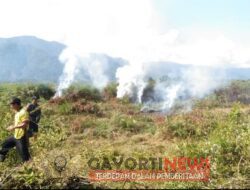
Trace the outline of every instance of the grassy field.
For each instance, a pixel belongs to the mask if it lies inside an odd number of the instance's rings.
[[[0,188],[54,188],[77,187],[87,187],[79,182],[80,178],[87,178],[89,168],[87,162],[92,157],[103,157],[112,158],[118,155],[137,158],[142,157],[209,157],[211,164],[211,175],[208,182],[102,182],[89,183],[89,187],[118,188],[250,188],[250,100],[250,81],[234,81],[231,85],[215,92],[202,100],[194,100],[192,112],[174,112],[170,115],[161,113],[140,113],[141,105],[130,103],[127,98],[121,99],[116,99],[116,84],[111,84],[102,92],[87,86],[74,86],[67,90],[62,98],[50,99],[54,93],[54,85],[14,84],[0,84],[0,140],[3,141],[9,134],[5,129],[13,122],[13,115],[8,104],[11,96],[19,96],[25,104],[28,103],[34,94],[40,95],[43,115],[39,127],[39,134],[37,139],[31,139],[31,149],[32,161],[22,164],[14,149],[10,152],[5,162],[0,164]],[[67,164],[64,170],[60,172],[55,169],[54,162],[56,157],[62,155],[67,159]]]

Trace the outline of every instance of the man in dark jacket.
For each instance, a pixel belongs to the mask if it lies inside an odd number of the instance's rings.
[[[29,121],[29,115],[26,109],[22,108],[21,104],[21,100],[18,98],[13,98],[13,99],[10,104],[15,113],[14,123],[15,124],[10,126],[6,129],[9,131],[13,131],[13,136],[8,137],[2,144],[2,146],[0,152],[0,161],[3,162],[9,150],[15,147],[17,151],[21,157],[23,162],[30,160],[30,156],[28,148],[26,132],[28,127]]]
[[[36,137],[36,135],[38,132],[38,124],[40,120],[41,116],[41,108],[39,107],[38,100],[39,98],[37,96],[33,96],[32,99],[32,103],[28,104],[27,109],[27,110],[29,114],[29,122],[30,120],[28,132],[28,137]]]

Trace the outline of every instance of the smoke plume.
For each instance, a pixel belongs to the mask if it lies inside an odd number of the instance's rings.
[[[164,24],[161,23],[161,19],[150,0],[125,1],[109,0],[102,2],[93,0],[93,3],[88,2],[84,8],[85,11],[82,23],[77,23],[85,28],[79,33],[75,31],[71,34],[77,37],[69,37],[64,40],[68,47],[61,55],[60,59],[64,64],[64,71],[60,78],[56,96],[60,96],[63,90],[67,88],[75,81],[86,81],[101,89],[110,81],[115,78],[119,85],[117,95],[118,99],[126,96],[130,97],[134,102],[143,103],[148,107],[158,104],[159,109],[168,111],[172,108],[176,101],[185,100],[192,98],[201,98],[220,86],[227,80],[223,69],[231,66],[244,67],[249,67],[249,63],[250,57],[247,53],[248,47],[244,47],[229,39],[222,32],[198,32],[190,33],[180,30],[167,28]],[[179,68],[178,64],[187,65]],[[150,88],[150,80],[152,84]],[[105,58],[106,55],[109,59]]]

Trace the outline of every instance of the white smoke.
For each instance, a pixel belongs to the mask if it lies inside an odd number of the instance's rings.
[[[0,20],[1,24],[0,37],[7,37],[21,35],[33,35],[48,40],[59,41],[67,45],[67,49],[61,53],[60,59],[65,66],[58,85],[57,96],[62,95],[63,90],[68,88],[74,81],[84,81],[101,88],[116,76],[118,84],[118,97],[131,96],[135,102],[144,102],[144,92],[148,84],[148,79],[152,78],[157,81],[151,100],[155,102],[162,102],[161,108],[169,110],[176,101],[190,96],[200,98],[204,96],[220,85],[223,78],[223,72],[219,73],[217,67],[224,68],[229,66],[244,67],[250,67],[250,50],[248,37],[242,35],[240,42],[228,38],[222,31],[204,30],[197,28],[172,29],[162,19],[154,6],[155,1],[151,0],[54,0],[10,0],[0,2]],[[171,62],[190,65],[194,66],[182,69],[171,67]],[[164,81],[160,80],[166,76],[169,80]],[[220,77],[214,77],[215,70]],[[207,66],[212,66],[212,69],[200,66]],[[126,61],[120,61],[116,58],[121,58]]]
[[[72,52],[71,52],[69,48],[64,50],[63,51],[59,58],[61,62],[65,63],[63,74],[60,76],[59,83],[55,97],[63,95],[62,94],[63,90],[67,89],[72,83],[75,79],[76,74],[79,72],[79,67],[78,69],[79,62],[79,58]]]
[[[200,98],[209,93],[220,85],[223,77],[215,78],[213,74],[217,67],[226,67],[231,65],[242,67],[249,67],[250,60],[249,47],[238,44],[229,39],[221,32],[206,32],[198,31],[193,33],[189,33],[183,30],[167,28],[162,22],[151,0],[107,0],[103,1],[93,0],[75,0],[74,3],[67,1],[53,1],[53,8],[57,7],[57,14],[55,14],[53,9],[48,10],[48,15],[54,15],[46,20],[53,20],[45,29],[56,24],[60,40],[69,47],[61,53],[60,59],[65,65],[63,73],[60,77],[56,96],[62,95],[63,90],[68,88],[74,81],[86,81],[99,88],[103,88],[113,77],[114,73],[119,84],[118,88],[117,97],[120,98],[127,95],[137,102],[143,102],[144,91],[148,84],[149,77],[157,81],[154,88],[154,97],[152,101],[162,102],[161,107],[163,109],[169,110],[177,100],[190,96]],[[171,62],[189,65],[194,65],[185,69],[171,68]],[[115,64],[117,58],[121,58],[129,64],[123,64],[119,62]],[[159,79],[166,76],[170,79],[163,82]],[[40,34],[38,30],[34,32],[38,36],[42,36],[47,32]],[[210,71],[209,67],[200,67],[202,66],[210,66],[214,67]],[[109,56],[109,59],[103,57],[103,55]],[[110,69],[110,62],[114,62]],[[50,38],[56,39],[51,35]],[[58,2],[59,6],[55,6]],[[59,20],[62,16],[63,20]]]
[[[72,48],[68,47],[62,52],[60,56],[60,60],[64,65],[64,69],[62,75],[60,76],[59,83],[55,97],[62,96],[64,90],[66,90],[73,82],[80,81],[94,86],[101,89],[107,85],[111,81],[115,81],[115,75],[117,68],[122,66],[126,64],[125,60],[111,58],[105,55],[97,54],[85,53],[87,54],[81,53],[76,53],[77,51]]]
[[[99,58],[85,59],[92,54],[103,54],[115,57],[119,57],[129,61],[136,59],[143,56],[145,45],[145,39],[150,39],[151,31],[151,25],[154,25],[151,20],[151,16],[154,16],[152,8],[151,1],[147,0],[139,0],[135,1],[129,0],[125,1],[123,0],[119,1],[115,0],[99,1],[93,0],[95,1],[85,1],[82,12],[83,16],[82,24],[85,30],[81,30],[82,34],[76,36],[79,38],[70,37],[65,40],[69,50],[64,51],[62,57],[64,57],[65,69],[60,79],[57,91],[57,95],[61,95],[63,89],[65,89],[81,75],[89,75],[93,85],[100,88],[104,87],[109,81],[110,73],[105,72],[105,64]],[[79,72],[79,68],[83,68],[81,72]],[[117,67],[122,65],[118,63]],[[71,49],[75,49],[74,53]]]
[[[223,85],[226,81],[226,77],[224,72],[217,67],[214,68],[206,66],[201,66],[179,65],[174,63],[168,62],[149,62],[142,64],[140,69],[136,69],[135,65],[139,66],[140,64],[127,65],[121,68],[119,68],[117,74],[120,78],[118,89],[118,99],[126,95],[130,97],[135,101],[146,104],[143,109],[149,109],[169,111],[174,105],[176,101],[183,100],[188,100],[194,98],[201,98],[210,93],[215,89]],[[149,80],[153,80],[155,83],[152,90],[147,91],[147,87],[149,83]],[[185,107],[191,107],[190,101]]]

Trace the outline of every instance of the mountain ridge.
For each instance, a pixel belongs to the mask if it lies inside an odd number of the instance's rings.
[[[3,82],[33,81],[34,82],[55,82],[61,74],[63,70],[63,66],[58,59],[58,57],[62,51],[66,46],[63,44],[53,41],[51,42],[40,39],[33,36],[19,36],[21,37],[5,38],[0,38],[0,67],[5,69],[0,69],[0,81]]]
[[[64,63],[63,65],[58,58],[61,53],[67,46],[63,44],[55,41],[48,41],[38,38],[34,36],[16,36],[18,37],[6,38],[0,38],[0,69],[0,82],[51,82],[56,83],[59,79],[63,72]],[[105,73],[111,80],[115,80],[115,75],[117,68],[129,63],[121,58],[113,58],[107,55],[103,54],[93,54],[92,57],[94,56],[98,59],[103,60],[106,68]],[[231,80],[234,79],[243,80],[250,79],[250,68],[238,68],[230,67],[228,68],[220,68],[216,69],[219,76],[222,72],[226,74],[226,78]],[[173,71],[178,73],[181,69],[185,69],[193,65],[188,65],[171,62],[162,62],[163,66],[167,68],[171,72]],[[85,82],[86,77],[89,81],[88,71],[82,70],[79,76],[76,77],[77,80]],[[156,63],[155,69],[157,69],[160,64]]]

